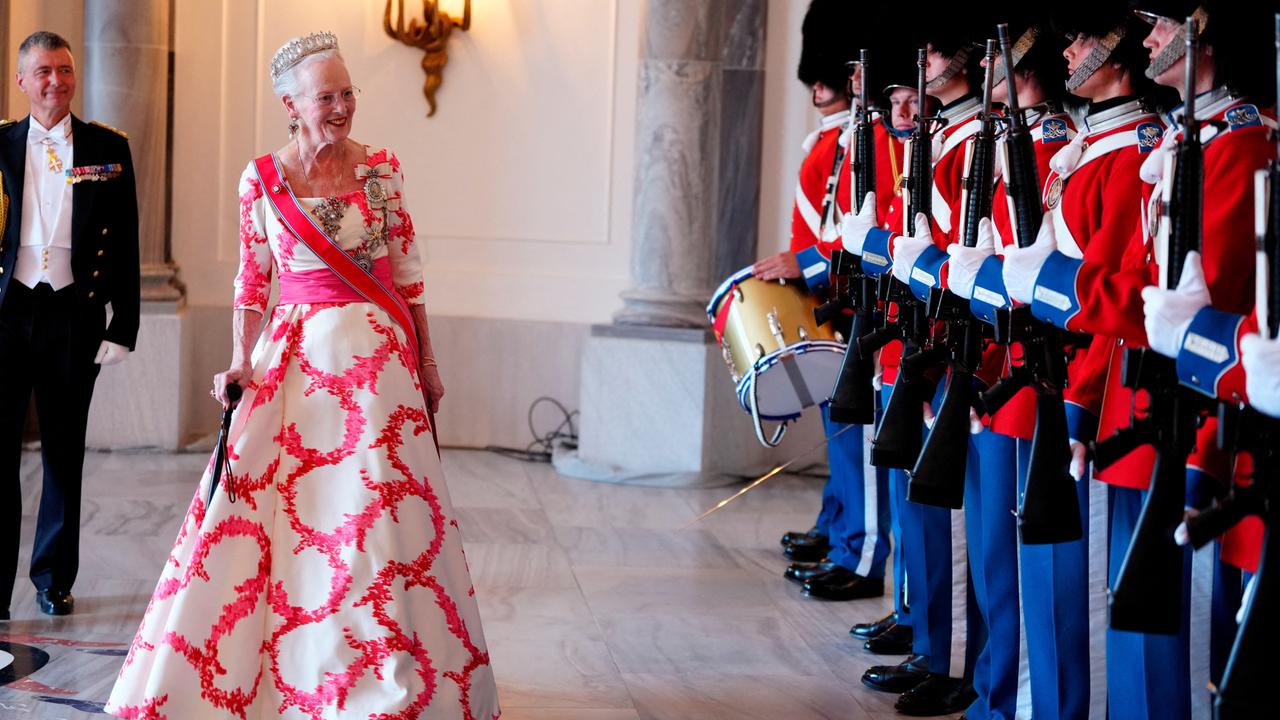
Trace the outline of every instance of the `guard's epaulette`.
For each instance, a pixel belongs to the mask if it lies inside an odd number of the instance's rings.
[[[1146,153],[1150,152],[1156,148],[1163,136],[1164,129],[1160,124],[1151,122],[1144,122],[1137,126],[1136,131],[1140,153]]]
[[[90,121],[90,124],[106,129],[128,140],[128,135],[123,131],[99,121]]]
[[[1066,121],[1060,118],[1045,118],[1041,124],[1041,132],[1042,130],[1041,142],[1045,144],[1065,143],[1069,141],[1069,127]]]
[[[14,119],[0,119],[0,128],[6,127],[13,124],[18,121]]]
[[[1230,131],[1248,127],[1260,126],[1263,124],[1261,116],[1256,105],[1252,104],[1242,104],[1232,108],[1226,112],[1225,117]]]

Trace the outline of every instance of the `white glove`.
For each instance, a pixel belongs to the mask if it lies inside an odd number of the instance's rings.
[[[861,211],[856,214],[850,213],[844,216],[841,232],[841,244],[843,249],[861,257],[867,233],[876,227],[876,197],[874,192],[870,192],[865,195]]]
[[[1246,609],[1248,608],[1255,594],[1258,575],[1256,573],[1251,576],[1242,596],[1241,608],[1237,611],[1235,618],[1238,625],[1244,623]]]
[[[1076,482],[1080,482],[1084,478],[1086,466],[1086,459],[1087,449],[1085,445],[1078,441],[1072,440],[1069,444],[1072,459],[1069,466],[1069,472]]]
[[[927,248],[933,245],[929,220],[923,213],[917,213],[915,224],[916,236],[898,236],[894,241],[894,253],[892,270],[893,276],[902,282],[906,283],[910,281],[911,272],[917,261]]]
[[[94,362],[103,366],[107,366],[119,363],[126,359],[130,351],[127,347],[105,340],[101,343],[95,358]]]
[[[1036,239],[1032,246],[1025,248],[1020,248],[1015,245],[1007,246],[1004,251],[1003,276],[1006,291],[1012,300],[1029,305],[1032,299],[1037,278],[1044,264],[1050,255],[1057,250],[1056,238],[1051,218],[1046,214]]]
[[[948,264],[949,271],[948,282],[950,290],[966,300],[971,298],[977,273],[987,258],[995,254],[995,243],[993,226],[990,218],[981,218],[977,231],[977,244],[973,249],[960,244],[949,245],[947,251],[951,258]]]
[[[1167,290],[1152,286],[1144,287],[1141,293],[1144,303],[1144,324],[1150,348],[1167,357],[1176,357],[1193,318],[1201,309],[1210,304],[1210,297],[1204,277],[1199,252],[1189,252],[1176,290]]]
[[[1251,405],[1258,411],[1274,417],[1280,417],[1280,341],[1264,339],[1256,334],[1245,335],[1241,343],[1242,365],[1246,374],[1246,391]]]

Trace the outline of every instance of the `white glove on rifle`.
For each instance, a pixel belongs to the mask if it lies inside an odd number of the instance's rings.
[[[1241,342],[1242,364],[1246,374],[1246,391],[1250,404],[1258,411],[1273,417],[1280,417],[1280,341],[1265,339],[1255,333],[1244,337]]]
[[[866,237],[868,232],[877,227],[876,220],[876,197],[874,192],[868,192],[865,196],[861,210],[857,213],[849,213],[844,216],[841,233],[841,244],[843,249],[861,257]]]
[[[1144,287],[1141,293],[1144,303],[1144,323],[1149,345],[1153,350],[1167,357],[1176,358],[1192,320],[1199,311],[1211,303],[1202,268],[1200,253],[1191,250],[1187,256],[1176,290],[1168,290],[1153,286]]]
[[[982,218],[979,222],[977,233],[977,244],[973,249],[960,244],[949,245],[947,251],[951,258],[948,264],[949,271],[948,280],[949,289],[962,298],[967,300],[971,298],[977,273],[987,258],[995,254],[995,241],[993,224],[989,218]]]
[[[1026,304],[1032,302],[1037,276],[1050,255],[1057,250],[1056,238],[1051,218],[1046,214],[1034,243],[1026,248],[1020,248],[1015,245],[1007,246],[1004,251],[1003,276],[1006,291],[1012,300]]]
[[[910,282],[911,272],[917,261],[927,248],[933,245],[929,220],[923,213],[917,213],[915,224],[915,236],[898,236],[894,241],[894,252],[892,272],[895,278],[905,283]]]

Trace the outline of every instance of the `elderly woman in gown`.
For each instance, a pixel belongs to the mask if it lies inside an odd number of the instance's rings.
[[[211,488],[212,467],[205,472],[105,710],[118,717],[184,720],[331,718],[410,718],[490,720],[499,716],[494,680],[457,525],[431,438],[430,415],[444,393],[433,357],[423,299],[423,279],[412,223],[403,203],[401,164],[392,152],[350,139],[358,94],[330,32],[290,40],[273,58],[270,77],[290,120],[291,139],[281,150],[250,163],[240,180],[240,264],[235,284],[232,362],[228,370],[215,376],[213,394],[225,404],[229,382],[244,387],[230,427],[228,468]],[[279,276],[280,299],[264,322],[273,270]]]

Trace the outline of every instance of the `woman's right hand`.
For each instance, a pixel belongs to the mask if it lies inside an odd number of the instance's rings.
[[[252,376],[252,366],[247,363],[240,365],[232,365],[227,371],[213,375],[213,388],[210,394],[225,407],[230,404],[226,394],[227,385],[233,383],[238,384],[243,388]]]

